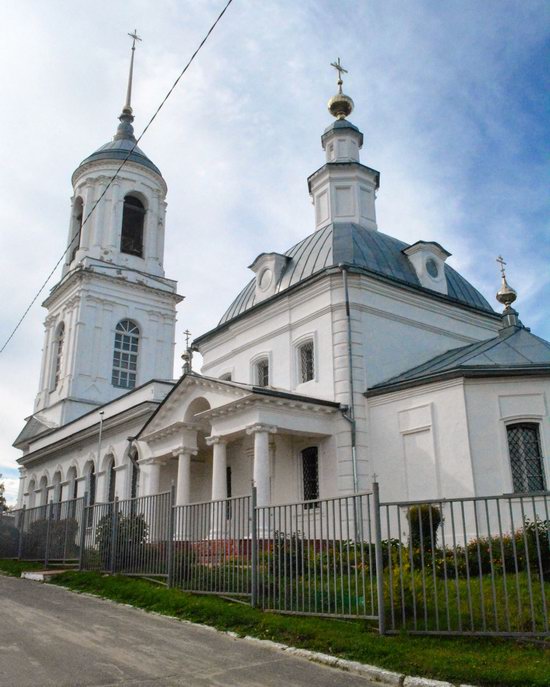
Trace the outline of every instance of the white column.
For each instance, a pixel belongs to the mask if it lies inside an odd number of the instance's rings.
[[[216,436],[211,436],[206,439],[207,444],[213,447],[212,483],[211,498],[212,501],[219,501],[227,498],[227,475],[226,471],[227,465],[226,441],[222,437]],[[225,522],[225,504],[221,503],[217,503],[212,505],[211,518],[211,527],[209,537],[211,539],[219,539],[223,537],[224,526]]]
[[[175,452],[178,457],[178,467],[176,493],[176,506],[182,506],[191,503],[191,460],[193,455],[196,455],[197,449],[186,447],[182,447],[179,451]]]
[[[276,427],[262,424],[256,424],[247,428],[247,434],[254,434],[254,449],[253,478],[257,493],[257,506],[263,506],[270,505],[270,473],[269,450],[269,435],[277,431]]]
[[[25,468],[19,468],[19,480],[18,491],[17,504],[16,506],[19,510],[23,505],[25,488],[25,484],[27,476],[27,472]]]
[[[159,493],[160,477],[160,464],[156,463],[151,463],[148,465],[147,476],[147,495],[155,495]]]

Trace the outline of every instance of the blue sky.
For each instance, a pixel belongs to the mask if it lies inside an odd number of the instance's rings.
[[[319,137],[331,119],[325,105],[335,90],[335,76],[329,65],[338,55],[349,70],[344,87],[357,105],[351,119],[365,134],[362,162],[382,172],[377,207],[380,230],[406,241],[436,240],[453,254],[449,261],[492,301],[499,284],[496,256],[501,252],[508,263],[509,281],[520,294],[516,305],[522,319],[537,334],[550,340],[547,304],[550,298],[550,232],[548,226],[549,43],[550,3],[500,0],[430,2],[399,0],[330,1],[234,0],[229,12],[142,142],[142,148],[162,170],[169,187],[165,270],[186,297],[179,311],[177,355],[181,352],[184,328],[197,335],[213,326],[250,275],[247,267],[261,251],[283,251],[313,231],[313,215],[305,179],[324,162]],[[0,332],[3,340],[65,247],[69,215],[70,175],[82,159],[113,136],[123,101],[129,53],[127,32],[137,27],[144,40],[138,47],[134,104],[136,132],[140,131],[223,5],[219,0],[97,2],[22,1],[3,7],[0,85],[3,103],[0,115],[4,164],[0,168],[0,216],[2,220],[0,274],[3,302]],[[17,451],[10,446],[32,408],[37,389],[44,313],[37,303],[1,359],[0,470],[7,477],[10,496],[14,494]]]

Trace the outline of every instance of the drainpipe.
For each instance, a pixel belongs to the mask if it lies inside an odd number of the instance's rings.
[[[347,338],[349,385],[349,405],[342,409],[343,417],[350,423],[351,445],[351,450],[353,477],[353,492],[357,494],[359,490],[356,449],[356,426],[354,396],[353,368],[352,347],[352,333],[351,318],[347,271],[347,266],[342,263],[338,266],[342,273],[345,302],[347,325]]]

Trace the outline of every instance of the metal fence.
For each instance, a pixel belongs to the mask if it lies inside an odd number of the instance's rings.
[[[372,493],[257,508],[258,559],[257,564],[257,602],[260,607],[278,612],[377,619],[375,527],[372,518]]]
[[[14,558],[32,561],[42,561],[46,564],[55,563],[76,562],[79,557],[79,544],[84,503],[84,498],[35,507],[19,509],[0,516],[0,556],[7,558]]]
[[[176,586],[188,591],[249,596],[252,591],[252,544],[253,540],[252,523],[252,496],[243,496],[220,501],[213,501],[175,507],[172,576],[171,582]]]
[[[381,509],[385,618],[389,632],[407,631],[428,634],[500,634],[524,636],[549,634],[548,603],[550,596],[550,542],[549,493],[537,495],[518,495],[432,501],[382,503]]]
[[[84,570],[98,570],[129,575],[168,577],[169,544],[171,540],[172,494],[169,492],[161,494],[114,502],[96,504],[86,508],[86,526],[83,533],[80,567]]]
[[[0,514],[0,557],[58,563],[78,563],[81,569],[154,577],[187,591],[247,597],[253,606],[284,613],[370,619],[377,622],[381,633],[407,632],[430,634],[493,634],[519,636],[549,636],[550,562],[550,493],[422,501],[380,503],[376,482],[371,493],[256,508],[255,495],[181,506],[174,505],[174,489],[167,493],[85,507],[85,498]]]

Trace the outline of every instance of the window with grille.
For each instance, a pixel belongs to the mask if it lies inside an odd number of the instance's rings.
[[[59,383],[61,374],[61,366],[62,362],[65,328],[63,321],[58,326],[54,344],[54,353],[55,357],[54,362],[53,376],[51,388],[52,390],[56,389]]]
[[[537,423],[519,423],[507,426],[507,433],[514,492],[534,492],[546,490],[539,432]]]
[[[124,198],[123,213],[121,236],[121,252],[141,257],[143,256],[143,244],[144,222],[146,210],[142,202],[134,196],[129,195]]]
[[[265,387],[269,385],[269,362],[267,358],[261,360],[256,363],[256,384],[261,387]]]
[[[139,345],[139,328],[131,320],[123,320],[117,324],[115,334],[115,339],[112,374],[112,382],[113,386],[131,389],[135,387],[136,383],[138,351]]]
[[[314,379],[314,346],[313,341],[308,341],[300,346],[298,350],[300,374],[300,382],[303,383]]]
[[[306,501],[312,501],[319,498],[319,481],[318,458],[318,447],[308,447],[301,452],[302,460],[303,490],[303,499]],[[317,507],[318,503],[310,503],[307,507]]]

